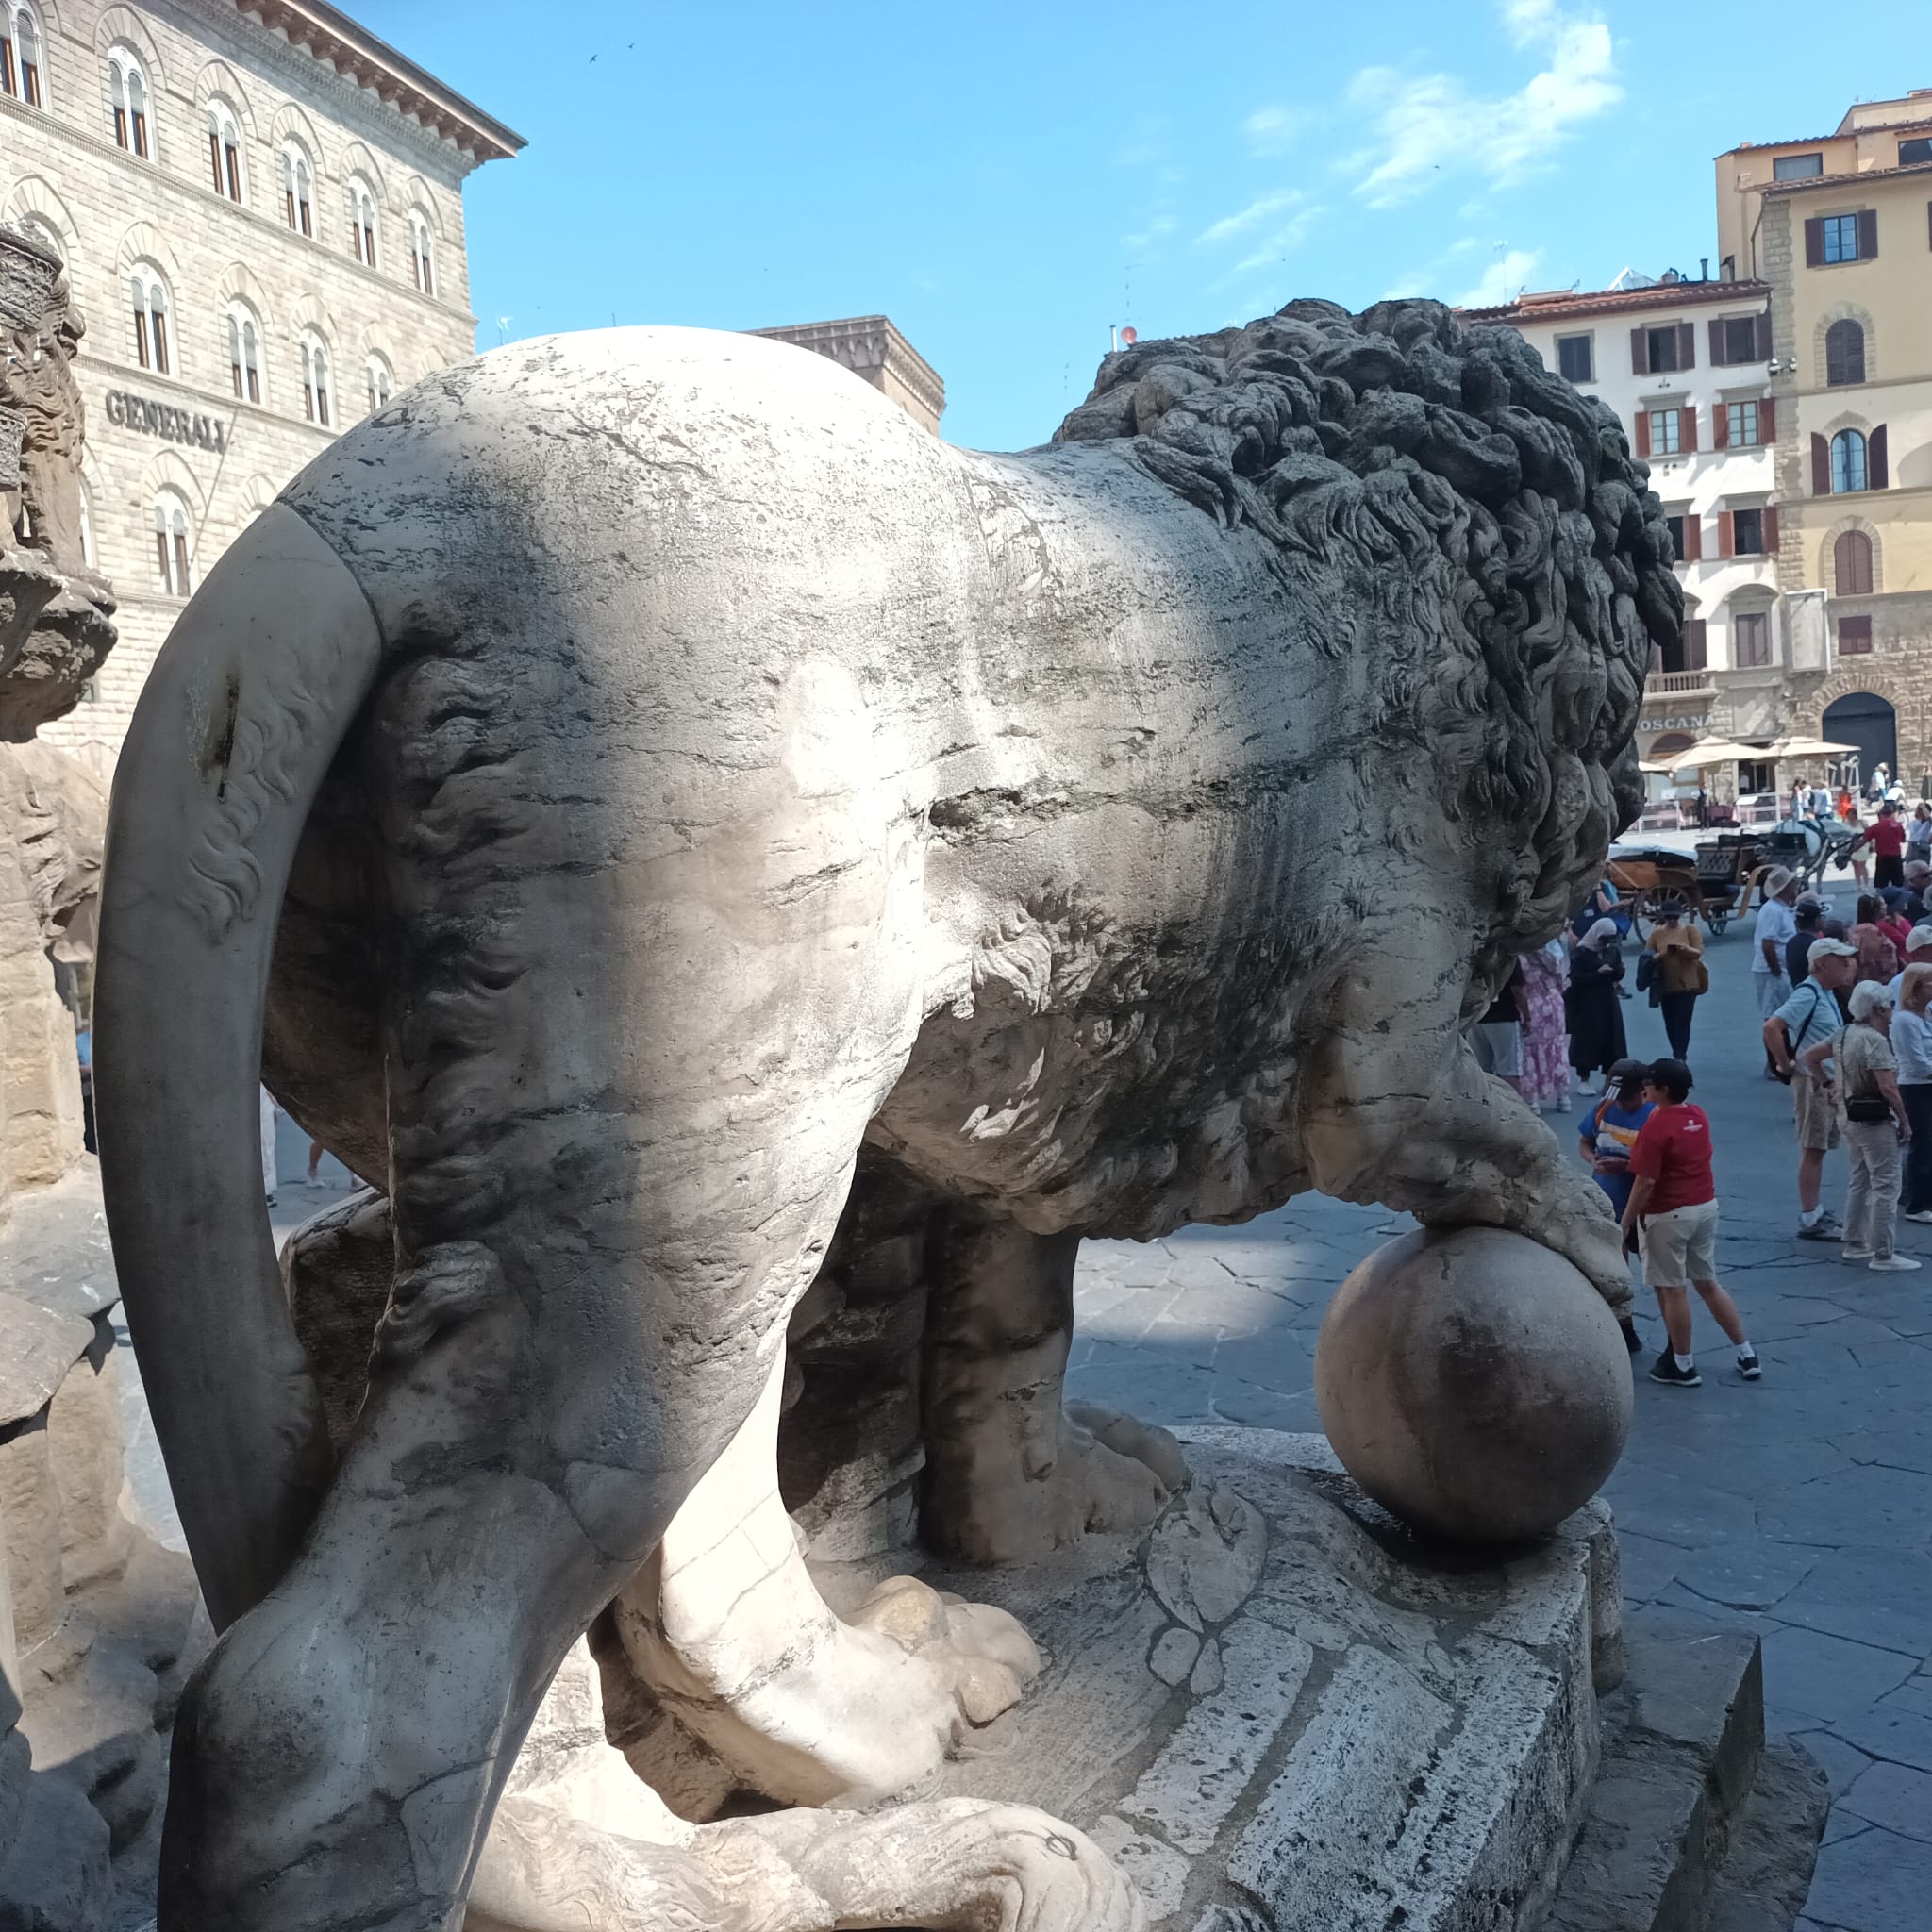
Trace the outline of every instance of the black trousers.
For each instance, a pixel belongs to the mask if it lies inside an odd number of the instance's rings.
[[[1701,996],[1692,991],[1660,992],[1658,1003],[1672,1056],[1687,1063],[1695,1002]]]
[[[1932,1082],[1900,1082],[1900,1091],[1911,1129],[1911,1138],[1907,1146],[1899,1211],[1917,1212],[1932,1208]]]
[[[1874,886],[1879,890],[1893,886],[1904,888],[1904,860],[1902,855],[1890,856],[1879,855],[1874,858]]]

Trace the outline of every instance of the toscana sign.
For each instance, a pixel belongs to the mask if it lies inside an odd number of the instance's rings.
[[[225,428],[219,419],[204,414],[194,414],[129,391],[108,390],[104,402],[108,422],[114,425],[221,454],[226,450]]]

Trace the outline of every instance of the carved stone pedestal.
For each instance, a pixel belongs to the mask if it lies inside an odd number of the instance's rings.
[[[1023,1800],[1085,1829],[1137,1881],[1152,1924],[1202,1932],[1237,1924],[1336,1932],[1400,1924],[1408,1932],[1536,1926],[1560,1878],[1599,1757],[1598,1691],[1617,1681],[1622,1657],[1617,1553],[1607,1509],[1592,1503],[1550,1538],[1516,1552],[1480,1556],[1422,1545],[1360,1493],[1320,1438],[1226,1428],[1182,1432],[1195,1481],[1132,1560],[1013,1573],[925,1574],[929,1582],[994,1602],[1021,1618],[1047,1656],[1047,1669],[1022,1704],[974,1738],[972,1756],[946,1767],[946,1791]]]

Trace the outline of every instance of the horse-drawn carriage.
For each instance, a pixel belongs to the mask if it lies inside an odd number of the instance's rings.
[[[1668,847],[1621,846],[1613,848],[1605,871],[1639,939],[1645,936],[1666,900],[1681,905],[1685,918],[1702,919],[1714,937],[1722,935],[1730,920],[1762,902],[1764,877],[1778,868],[1794,874],[1808,885],[1817,886],[1828,865],[1842,864],[1858,835],[1857,828],[1820,821],[1789,821],[1773,829],[1726,832],[1698,842],[1691,856]]]

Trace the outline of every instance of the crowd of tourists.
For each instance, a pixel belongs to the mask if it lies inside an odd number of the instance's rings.
[[[1737,1304],[1717,1277],[1715,1241],[1719,1222],[1709,1118],[1691,1100],[1690,1051],[1695,1006],[1710,986],[1702,936],[1688,905],[1659,905],[1626,985],[1625,945],[1632,921],[1607,880],[1590,895],[1559,940],[1520,959],[1474,1034],[1478,1058],[1541,1111],[1567,1111],[1584,1095],[1577,1142],[1657,1299],[1666,1340],[1649,1372],[1652,1381],[1677,1389],[1702,1386],[1692,1344],[1692,1292],[1730,1341],[1739,1375],[1756,1382],[1762,1369]],[[1921,806],[1908,821],[1887,801],[1860,839],[1874,861],[1849,920],[1834,919],[1824,897],[1783,868],[1766,874],[1752,937],[1751,976],[1761,1024],[1766,1078],[1790,1086],[1797,1148],[1798,1237],[1839,1243],[1843,1258],[1881,1274],[1917,1272],[1922,1261],[1898,1250],[1898,1221],[1932,1224],[1932,811]],[[1657,1009],[1671,1053],[1649,1064],[1629,1057],[1624,1006],[1642,995]],[[1848,1159],[1842,1216],[1824,1206],[1826,1158],[1842,1145]],[[1627,1320],[1624,1336],[1634,1354],[1641,1342]]]

